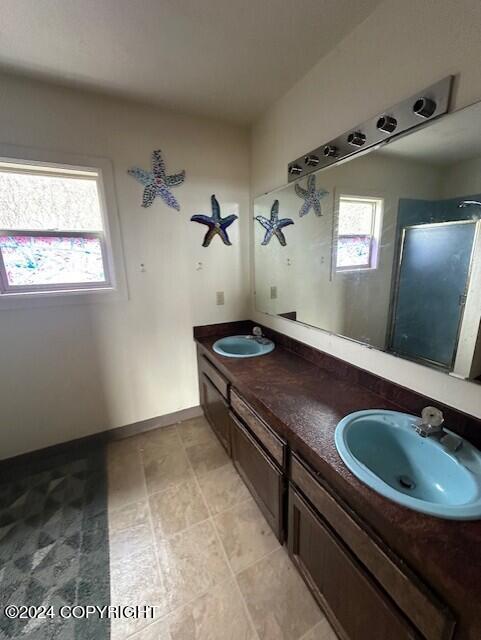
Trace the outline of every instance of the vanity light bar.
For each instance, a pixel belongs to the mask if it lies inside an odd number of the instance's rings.
[[[288,168],[288,183],[346,158],[417,127],[429,120],[434,119],[448,112],[453,76],[449,76],[413,96],[403,101],[330,141],[289,163]]]

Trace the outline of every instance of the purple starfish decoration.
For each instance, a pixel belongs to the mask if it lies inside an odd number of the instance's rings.
[[[315,175],[309,175],[307,181],[307,189],[302,188],[299,184],[295,184],[295,191],[297,195],[305,201],[299,212],[299,216],[302,217],[309,213],[310,209],[312,208],[317,216],[322,216],[321,205],[320,200],[329,193],[322,189],[316,189],[316,179]]]
[[[220,206],[214,194],[211,197],[212,217],[201,214],[193,215],[190,220],[205,225],[208,227],[202,246],[207,248],[215,235],[219,235],[225,245],[231,245],[227,232],[227,228],[239,217],[235,215],[231,215],[224,218],[221,217]]]
[[[276,236],[282,246],[286,246],[286,240],[281,228],[294,224],[293,220],[289,218],[281,219],[279,221],[279,201],[275,200],[271,208],[270,220],[260,215],[256,216],[256,220],[263,226],[266,231],[265,236],[261,244],[266,246],[269,242],[274,234]]]
[[[160,196],[167,205],[179,211],[180,206],[176,199],[171,193],[170,188],[182,184],[185,179],[185,170],[170,176],[166,175],[165,164],[162,155],[161,150],[155,150],[152,154],[152,171],[150,172],[137,167],[128,170],[128,174],[132,176],[144,186],[142,202],[142,207],[146,208],[151,206],[156,196]]]

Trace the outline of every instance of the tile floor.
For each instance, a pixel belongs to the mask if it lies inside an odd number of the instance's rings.
[[[335,640],[335,636],[289,559],[285,550],[280,546],[240,478],[203,417],[110,444],[108,453],[111,590],[112,604],[148,604],[157,606],[155,620],[112,620],[112,640],[280,640]]]

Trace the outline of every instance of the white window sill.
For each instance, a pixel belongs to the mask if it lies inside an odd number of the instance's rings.
[[[371,267],[356,267],[336,268],[336,271],[335,269],[336,274],[348,274],[362,272],[376,271],[377,270],[377,266],[373,266]]]
[[[68,290],[40,292],[23,292],[13,293],[11,292],[0,295],[0,310],[9,310],[33,308],[39,308],[80,304],[110,303],[128,300],[127,293],[110,286],[101,288]]]

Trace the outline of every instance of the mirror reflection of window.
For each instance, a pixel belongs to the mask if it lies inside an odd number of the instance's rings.
[[[341,195],[339,199],[339,209],[337,227],[336,260],[335,259],[336,271],[345,271],[365,269],[374,269],[378,267],[381,223],[383,204],[383,199],[346,195]]]

